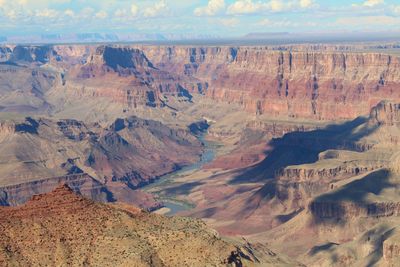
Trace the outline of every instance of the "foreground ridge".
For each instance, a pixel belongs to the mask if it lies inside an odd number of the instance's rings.
[[[222,240],[215,231],[206,227],[205,223],[199,220],[180,217],[166,217],[146,212],[126,204],[107,204],[97,203],[74,193],[71,188],[64,184],[59,186],[53,191],[47,194],[36,195],[23,206],[15,207],[1,207],[0,230],[0,266],[52,266],[59,265],[78,266],[201,266],[207,265],[218,266],[251,266],[263,263],[263,257],[268,257],[271,264],[284,264],[278,256],[267,249],[260,247],[258,251],[250,244],[240,246],[235,243]]]

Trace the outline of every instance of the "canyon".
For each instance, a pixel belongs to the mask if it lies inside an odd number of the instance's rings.
[[[73,219],[68,216],[70,205],[81,212],[79,216],[93,216],[97,212],[111,212],[125,222],[128,207],[135,207],[134,215],[156,224],[180,225],[185,222],[188,229],[194,225],[207,232],[199,220],[218,231],[227,241],[214,236],[194,242],[213,242],[210,263],[225,265],[232,251],[249,266],[262,258],[264,265],[281,266],[394,266],[399,258],[398,227],[400,211],[399,189],[400,99],[400,55],[392,50],[396,46],[353,45],[207,46],[122,44],[94,45],[50,45],[36,46],[4,45],[0,51],[0,204],[6,206],[3,211],[20,223],[13,227],[10,221],[0,221],[6,233],[31,227],[37,219],[51,222],[53,216],[59,212],[66,216],[66,228]],[[154,251],[153,243],[141,257],[144,266],[157,262],[176,267],[183,259],[164,251],[169,241],[165,241],[160,250]],[[29,244],[9,250],[10,243],[4,244],[3,261],[22,260],[27,254],[32,261],[42,260],[31,256]],[[177,217],[165,217],[140,210],[169,214],[165,201],[182,205],[188,208],[175,211]],[[69,258],[74,248],[64,241],[62,262],[76,260]],[[211,148],[214,156],[210,162],[199,159]],[[199,266],[201,261],[194,259],[185,265]],[[69,185],[49,193],[60,184]],[[253,247],[255,255],[243,251]],[[56,203],[52,207],[48,198],[54,198]],[[93,201],[72,194],[71,190]],[[42,205],[50,205],[49,213]],[[115,204],[101,204],[96,202],[110,202]],[[38,217],[29,210],[37,210]]]

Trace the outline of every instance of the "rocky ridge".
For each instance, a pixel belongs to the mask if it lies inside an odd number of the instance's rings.
[[[121,204],[109,205],[92,202],[73,193],[71,189],[65,185],[57,188],[52,192],[44,195],[36,195],[22,207],[2,207],[0,212],[4,215],[0,219],[0,265],[5,266],[23,265],[118,266],[202,266],[206,265],[221,266],[260,266],[264,263],[276,264],[281,267],[286,263],[277,256],[271,256],[269,250],[260,251],[254,250],[250,244],[242,246],[230,243],[221,239],[215,231],[207,228],[202,221],[185,218],[170,218],[144,212],[134,207]]]

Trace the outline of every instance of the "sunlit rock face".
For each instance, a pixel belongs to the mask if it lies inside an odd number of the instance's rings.
[[[320,52],[316,51],[306,52],[274,51],[261,48],[247,47],[232,48],[228,47],[206,47],[202,48],[180,47],[142,47],[146,55],[157,67],[168,69],[187,76],[195,77],[207,82],[208,88],[206,95],[214,99],[239,103],[247,110],[252,112],[295,117],[304,117],[322,119],[336,119],[341,118],[348,119],[367,114],[372,106],[376,105],[381,99],[399,99],[400,95],[399,91],[395,90],[400,84],[399,72],[400,60],[395,56],[374,53],[330,52]]]
[[[399,56],[369,52],[362,53],[350,52],[308,50],[301,47],[291,47],[280,51],[265,47],[200,47],[178,46],[124,46],[66,45],[64,46],[28,46],[2,47],[0,53],[2,61],[13,63],[19,62],[41,64],[49,63],[64,70],[63,77],[78,97],[87,96],[107,97],[133,108],[142,105],[157,107],[165,106],[165,96],[180,96],[191,102],[192,94],[203,94],[212,99],[241,105],[244,110],[254,113],[295,118],[309,118],[325,120],[340,119],[352,119],[360,115],[367,115],[372,107],[383,99],[400,100],[400,91],[395,89],[400,85],[400,61]],[[78,84],[86,86],[83,90]]]

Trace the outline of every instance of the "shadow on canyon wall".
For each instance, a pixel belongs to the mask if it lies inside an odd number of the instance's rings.
[[[317,197],[309,204],[309,208],[312,218],[312,223],[316,225],[332,225],[344,227],[354,218],[363,217],[369,217],[373,218],[390,216],[396,213],[398,208],[389,200],[383,201],[380,197],[385,189],[397,187],[390,180],[390,171],[386,169],[379,169],[357,180],[351,182],[336,190],[321,195]]]
[[[353,181],[345,185],[339,189],[319,196],[315,200],[315,202],[341,202],[346,201],[356,203],[368,203],[369,199],[367,198],[368,194],[379,195],[384,189],[393,187],[394,185],[389,181],[390,171],[386,169],[381,169],[373,172],[358,180]]]
[[[364,117],[360,117],[354,120],[340,124],[329,125],[325,128],[306,132],[293,132],[286,134],[282,137],[272,139],[268,144],[270,148],[265,152],[266,158],[259,163],[244,170],[231,181],[232,184],[251,182],[264,182],[276,177],[280,170],[292,165],[299,165],[317,162],[319,153],[331,149],[341,149],[358,151],[362,151],[368,149],[357,144],[360,139],[373,133],[378,127],[378,125],[369,127],[365,124],[368,119]],[[357,131],[353,131],[360,126],[362,127]]]

